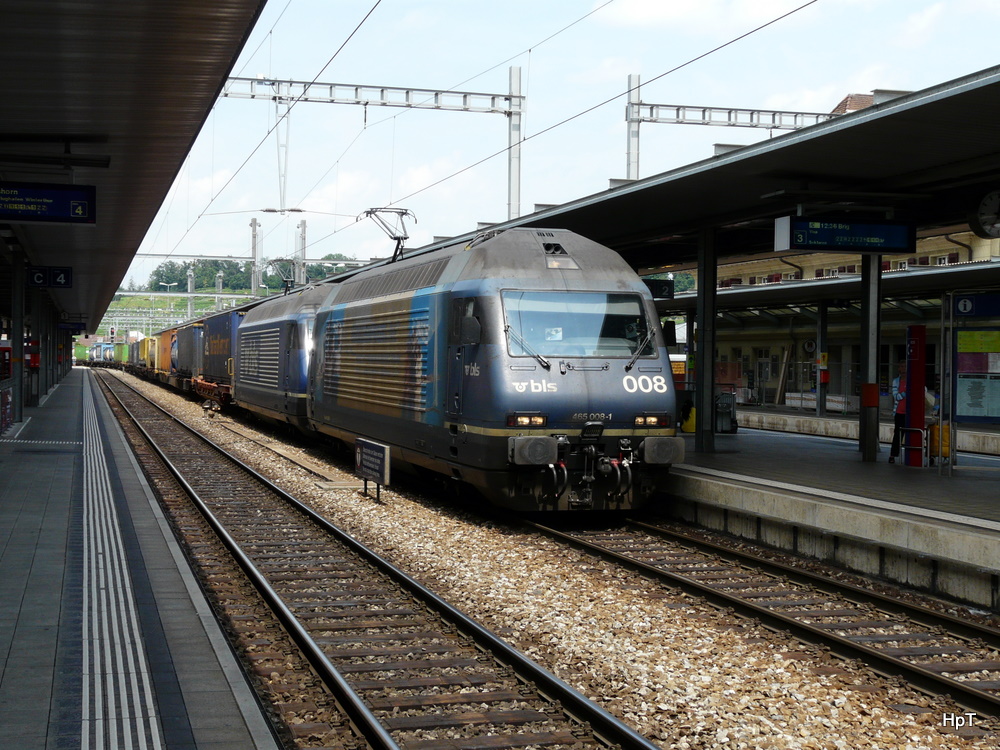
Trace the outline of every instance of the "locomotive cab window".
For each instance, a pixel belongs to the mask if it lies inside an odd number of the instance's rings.
[[[452,300],[451,324],[449,334],[449,343],[453,345],[467,345],[480,343],[482,333],[479,318],[476,314],[475,303],[475,298],[460,298]]]
[[[641,346],[640,356],[655,356],[654,341],[640,296],[635,294],[612,294],[599,292],[531,291],[505,291],[500,294],[503,302],[509,352],[513,356],[535,356],[632,357]]]

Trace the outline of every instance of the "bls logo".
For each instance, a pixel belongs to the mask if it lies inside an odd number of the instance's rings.
[[[558,391],[557,384],[548,382],[547,380],[537,381],[531,380],[524,382],[514,382],[513,386],[518,393],[523,393],[529,391],[533,393],[553,393]]]
[[[464,364],[464,371],[466,376],[471,377],[479,377],[480,373],[480,368],[478,363]]]

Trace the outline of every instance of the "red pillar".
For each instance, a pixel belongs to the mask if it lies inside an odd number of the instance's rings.
[[[907,327],[907,354],[906,415],[906,427],[913,429],[925,430],[925,422],[926,325],[916,325]],[[910,431],[905,434],[904,445],[911,449],[905,451],[905,461],[908,466],[922,466],[922,458],[921,433]]]

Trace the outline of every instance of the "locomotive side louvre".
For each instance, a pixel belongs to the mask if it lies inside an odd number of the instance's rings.
[[[276,391],[279,387],[279,360],[281,349],[282,330],[278,328],[271,328],[263,330],[239,332],[238,366],[234,374],[237,384],[242,380],[243,384],[260,386]]]
[[[323,335],[324,362],[322,384],[323,396],[339,406],[363,410],[408,421],[426,422],[428,412],[433,411],[433,401],[430,397],[432,360],[430,316],[435,300],[429,295],[418,294],[409,299],[391,300],[354,308],[330,319]]]
[[[444,440],[442,407],[444,385],[439,375],[443,341],[440,322],[447,318],[444,290],[449,284],[448,277],[453,275],[453,251],[448,256],[399,262],[391,272],[359,279],[338,287],[326,306],[317,313],[315,328],[316,354],[310,368],[310,417],[316,430],[352,442],[357,435],[391,444],[395,460],[441,471],[433,444]]]

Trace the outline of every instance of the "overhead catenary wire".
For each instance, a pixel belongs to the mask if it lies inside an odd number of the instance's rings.
[[[696,63],[737,43],[819,2],[819,0],[809,0],[801,5],[743,33],[655,76],[642,85],[649,85]],[[497,157],[505,154],[510,150],[509,146],[490,154],[456,171],[402,197],[388,204],[390,206],[397,205],[470,171],[483,164]],[[522,139],[521,144],[551,132],[594,111],[617,101],[631,93],[633,87],[601,101]],[[344,227],[330,232],[314,241],[310,245],[319,243],[337,234],[348,227]],[[606,3],[595,10],[599,10],[610,3]]]
[[[301,96],[290,103],[284,115],[266,133],[234,172],[210,199],[175,244],[170,254],[176,252],[202,218],[211,215],[208,210],[242,171],[280,123],[301,100]],[[647,86],[687,67],[793,15],[819,1],[809,0],[803,4],[674,67],[645,82]],[[509,146],[487,155],[450,174],[389,202],[386,206],[396,206],[414,197],[430,190],[508,152]],[[455,85],[456,88],[507,63],[549,41],[611,4],[615,0],[608,0],[589,12],[523,51]],[[615,101],[628,94],[628,90],[601,101],[534,133],[522,137],[521,144],[547,134]],[[311,81],[316,82],[333,62],[381,4],[381,0],[377,0]],[[368,123],[354,138],[337,160],[305,194],[307,198],[329,173],[359,141],[368,128],[398,118],[398,114],[374,123]],[[355,224],[344,225],[308,243],[307,247],[313,247]],[[354,217],[355,213],[345,214]],[[287,4],[281,13],[287,10]]]
[[[276,120],[224,184],[212,194],[208,202],[187,228],[168,253],[168,257],[175,253],[201,219],[209,215],[208,210],[249,163],[263,145],[305,94],[305,88],[303,94],[289,104],[284,114]],[[611,4],[614,0],[605,2],[522,51],[452,86],[449,90],[453,90],[510,62],[557,37]],[[406,111],[370,124],[366,123],[334,163],[298,201],[300,203],[312,193],[351,150],[369,128],[390,121],[394,122],[400,115],[410,112]],[[312,79],[310,83],[315,83],[367,21],[382,2],[377,0],[340,46]],[[274,29],[288,10],[292,3],[288,0],[262,41],[241,69],[241,73],[266,43],[271,39]],[[305,247],[310,247],[342,231],[346,226],[325,235],[314,242],[309,242]],[[390,194],[390,205],[395,205],[399,201],[392,201]],[[277,228],[268,231],[267,236]],[[506,153],[506,149],[497,153]],[[477,165],[471,165],[465,171]]]
[[[210,198],[208,203],[198,215],[193,223],[189,226],[170,252],[171,255],[176,251],[194,227],[215,201],[226,189],[260,149],[284,118],[288,116],[292,109],[301,99],[305,92],[300,97],[291,102],[284,113],[266,133],[221,188]],[[312,80],[311,83],[315,83],[369,19],[383,0],[376,0],[370,9],[345,39]]]
[[[517,59],[526,54],[530,56],[531,52],[567,31],[614,2],[616,0],[606,0],[605,2],[527,48],[453,85],[445,90],[452,91]],[[394,125],[398,118],[411,113],[413,110],[407,109],[371,123],[367,119],[367,107],[365,107],[365,116],[363,126],[334,162],[304,194],[297,203],[303,202],[311,194],[342,161],[368,130],[391,121]],[[345,226],[307,244],[307,248],[324,240],[338,233],[347,227]],[[390,206],[394,204],[391,198],[390,192]],[[390,191],[392,183],[390,179]]]
[[[643,85],[648,85],[683,69],[781,21],[820,1],[818,0],[808,0],[804,4],[730,40],[688,60],[652,78]],[[522,144],[548,133],[628,95],[637,87],[633,87],[595,104],[522,139]],[[473,169],[493,159],[506,153],[510,150],[508,146],[422,188],[402,197],[389,205],[394,205],[409,199]]]

